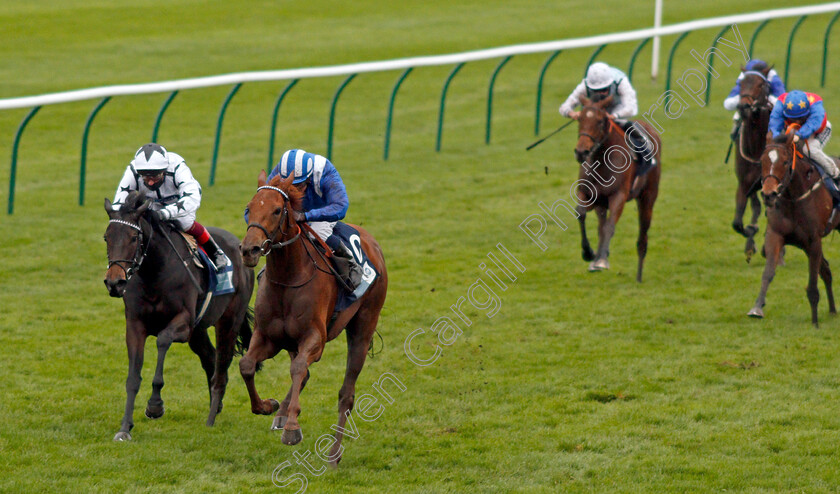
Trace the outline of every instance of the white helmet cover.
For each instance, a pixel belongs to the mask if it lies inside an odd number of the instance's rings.
[[[155,143],[149,143],[141,147],[135,154],[133,165],[136,171],[140,172],[145,171],[163,171],[168,168],[169,162],[165,148]]]
[[[585,83],[588,88],[595,91],[604,89],[614,82],[613,79],[612,69],[606,63],[600,62],[596,62],[589,67],[586,74]]]

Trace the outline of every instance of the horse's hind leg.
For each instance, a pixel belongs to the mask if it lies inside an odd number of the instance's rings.
[[[146,336],[145,332],[139,324],[131,324],[130,321],[127,325],[126,336],[129,363],[128,370],[128,374],[125,385],[126,393],[126,402],[124,414],[120,429],[113,439],[116,441],[123,441],[132,440],[130,432],[134,425],[133,418],[133,413],[136,396],[138,394],[141,382],[141,373],[144,357],[144,351]]]
[[[655,194],[651,199],[650,191],[644,191],[637,202],[639,218],[639,235],[637,241],[637,249],[638,261],[636,281],[642,283],[643,266],[646,255],[648,243],[648,231],[652,220],[653,204],[655,200]]]
[[[743,218],[747,204],[747,197],[743,185],[739,183],[738,187],[736,188],[735,209],[735,215],[732,224],[733,230],[742,235],[747,237],[743,224]]]
[[[808,248],[809,268],[809,280],[806,289],[806,293],[811,307],[812,319],[812,324],[818,328],[818,304],[820,296],[817,283],[823,257],[821,243],[819,236]]]
[[[240,314],[233,317],[222,316],[215,326],[216,330],[215,368],[209,384],[210,388],[210,408],[206,426],[213,426],[216,415],[222,411],[222,402],[228,381],[228,370],[234,355],[238,331],[245,317],[246,311],[242,310]]]
[[[364,365],[379,317],[379,310],[362,309],[354,318],[346,329],[348,351],[346,372],[343,384],[339,392],[338,414],[338,421],[335,430],[335,442],[328,457],[331,465],[335,466],[340,462],[343,449],[341,445],[345,430],[351,434],[356,433],[355,427],[346,430],[346,422],[351,413],[354,403],[356,381]]]
[[[266,415],[276,412],[279,407],[279,403],[275,399],[261,400],[255,388],[254,377],[257,369],[257,365],[268,358],[272,358],[279,352],[279,348],[271,341],[265,338],[262,332],[257,329],[252,337],[249,347],[246,353],[240,360],[239,365],[241,374],[248,390],[251,403],[251,409],[254,414]]]
[[[824,282],[829,306],[829,312],[836,315],[836,311],[833,293],[832,282],[832,276],[828,261],[827,261],[823,255],[820,267],[820,275]]]
[[[762,276],[762,282],[759,295],[756,300],[754,306],[748,313],[749,317],[764,318],[763,308],[766,302],[766,294],[770,284],[774,278],[777,261],[784,243],[783,237],[774,231],[768,229],[765,234],[764,252],[766,256],[765,267]]]

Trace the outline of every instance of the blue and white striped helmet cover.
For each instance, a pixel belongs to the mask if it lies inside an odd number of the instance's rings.
[[[308,179],[312,174],[315,168],[315,163],[319,158],[325,161],[325,158],[315,154],[306,152],[301,149],[293,149],[285,152],[280,161],[280,174],[282,178],[286,178],[292,175],[295,177],[293,184],[298,184]]]

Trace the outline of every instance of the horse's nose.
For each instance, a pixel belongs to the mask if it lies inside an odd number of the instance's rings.
[[[575,150],[575,156],[576,160],[580,163],[584,162],[587,151],[588,150],[577,148]]]
[[[127,283],[125,279],[109,279],[107,278],[103,280],[105,285],[109,292],[109,296],[120,298],[118,297],[122,297],[125,291],[125,287]]]
[[[247,246],[241,243],[240,248],[240,252],[244,263],[248,266],[253,267],[257,262],[262,252],[260,245]]]
[[[766,205],[772,207],[775,203],[778,196],[778,192],[774,190],[769,193],[762,193]]]

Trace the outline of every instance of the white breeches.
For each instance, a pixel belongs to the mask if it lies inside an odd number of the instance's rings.
[[[324,222],[320,221],[318,222],[308,222],[308,224],[313,230],[322,240],[326,241],[326,239],[332,235],[334,227],[337,222]]]

